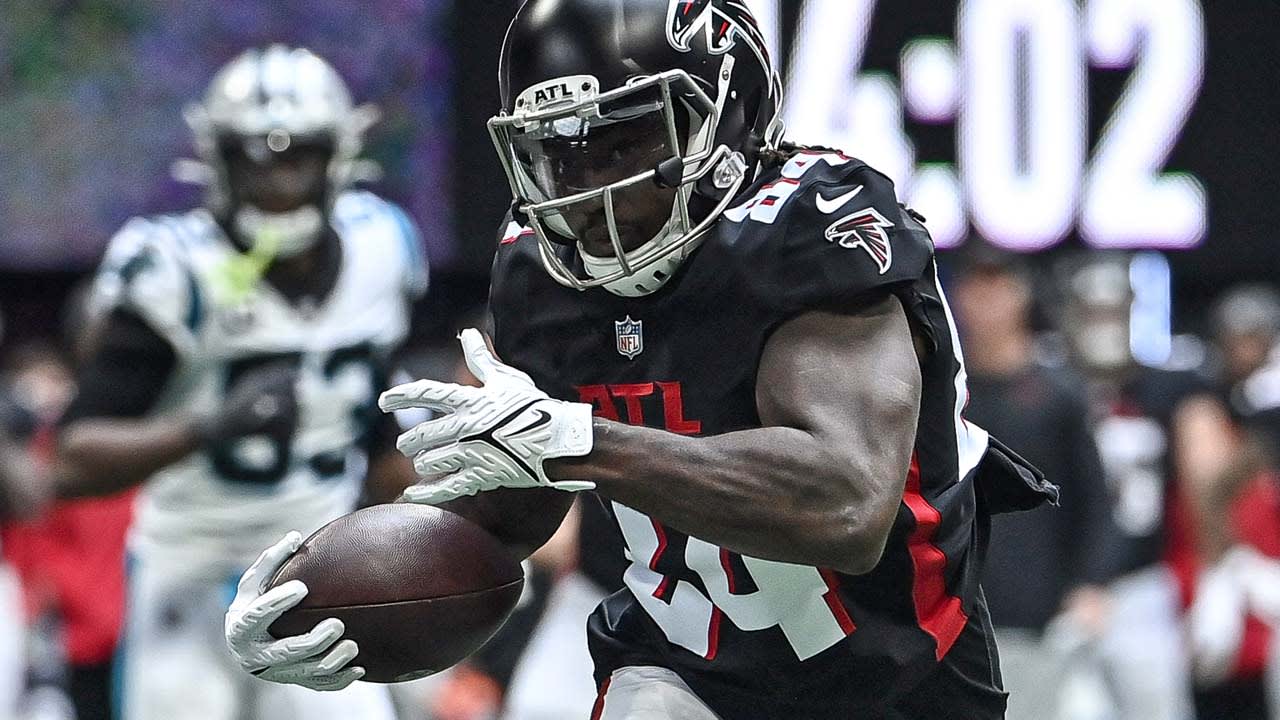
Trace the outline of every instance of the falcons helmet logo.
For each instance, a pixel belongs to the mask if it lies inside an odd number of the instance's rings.
[[[757,53],[767,58],[763,35],[746,5],[740,0],[670,0],[667,16],[667,37],[673,47],[682,52],[691,52],[693,38],[701,32],[705,34],[709,53],[716,55],[723,54],[731,50],[740,38],[748,42]]]
[[[846,248],[861,248],[867,252],[875,262],[881,275],[886,274],[892,263],[892,251],[887,231],[895,225],[873,208],[865,208],[838,220],[826,229],[825,234],[827,240]]]

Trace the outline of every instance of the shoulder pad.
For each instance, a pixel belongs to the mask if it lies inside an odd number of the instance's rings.
[[[429,284],[429,266],[419,230],[406,211],[399,206],[367,191],[356,190],[343,193],[334,203],[333,216],[334,225],[347,240],[366,245],[371,239],[362,235],[373,234],[388,239],[387,258],[399,258],[403,288],[408,298],[415,299],[424,296]]]
[[[125,309],[141,317],[155,330],[179,350],[188,349],[194,342],[195,334],[203,318],[202,291],[188,259],[187,248],[188,219],[179,215],[130,219],[111,240],[94,281],[89,310],[99,317],[114,309]]]
[[[825,307],[847,307],[875,299],[923,277],[933,257],[933,244],[918,216],[899,205],[891,179],[859,160],[837,153],[805,153],[792,157],[784,166],[767,172],[743,196],[743,201],[724,214],[732,227],[718,235],[742,279],[763,302],[792,312]]]
[[[497,229],[494,268],[495,274],[499,268],[504,269],[513,262],[518,262],[518,258],[539,259],[538,239],[535,232],[522,215],[512,208],[507,211]]]
[[[506,336],[503,321],[515,313],[521,316],[528,310],[528,293],[532,272],[543,272],[540,259],[536,234],[534,230],[522,222],[523,218],[511,210],[506,213],[498,227],[496,235],[497,244],[490,276],[491,281],[488,303],[495,345],[499,355],[504,357]]]

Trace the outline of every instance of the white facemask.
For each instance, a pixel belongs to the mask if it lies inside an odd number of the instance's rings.
[[[602,286],[613,294],[624,297],[641,297],[655,292],[664,285],[687,257],[700,244],[700,240],[695,240],[679,250],[674,251],[664,258],[638,270],[632,274]],[[672,216],[654,238],[627,253],[627,260],[640,257],[655,248],[670,244],[679,239],[684,231],[679,209],[673,209]],[[621,270],[621,264],[616,257],[599,257],[588,254],[579,243],[578,247],[586,273],[593,278],[605,277]]]
[[[253,250],[268,254],[273,257],[285,258],[295,256],[315,246],[323,230],[324,216],[320,209],[312,205],[306,205],[295,210],[281,213],[269,213],[252,206],[245,205],[237,211],[234,218],[234,227],[240,238],[248,243]]]

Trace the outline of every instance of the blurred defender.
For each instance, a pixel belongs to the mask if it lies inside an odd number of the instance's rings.
[[[107,493],[145,481],[130,539],[129,605],[123,647],[122,717],[128,720],[236,720],[247,716],[279,719],[390,719],[392,710],[384,688],[359,685],[326,697],[298,687],[268,684],[238,672],[221,639],[222,618],[236,579],[261,547],[291,528],[307,532],[353,509],[365,480],[391,480],[408,468],[391,446],[374,402],[390,355],[407,334],[410,302],[425,289],[426,269],[416,231],[400,209],[368,193],[352,190],[363,134],[374,116],[368,108],[354,108],[346,85],[329,65],[307,50],[275,46],[242,54],[217,73],[203,102],[188,110],[208,190],[206,206],[183,214],[133,219],[113,238],[96,282],[94,301],[102,323],[98,348],[89,361],[60,439],[58,491],[65,496]]]
[[[516,13],[499,65],[502,111],[489,125],[515,194],[513,212],[502,222],[490,298],[497,360],[475,329],[461,334],[467,361],[483,388],[422,380],[384,393],[383,408],[428,407],[453,413],[403,434],[398,444],[428,481],[405,492],[410,501],[440,503],[481,523],[524,552],[541,544],[560,523],[576,491],[597,488],[629,546],[625,588],[604,601],[589,621],[589,640],[600,692],[593,718],[611,720],[782,718],[1001,718],[1006,705],[979,578],[988,512],[1035,506],[1055,493],[1036,472],[958,416],[965,398],[963,363],[936,275],[932,243],[918,216],[898,204],[891,181],[865,164],[840,152],[780,144],[780,86],[755,20],[739,0],[530,0]],[[270,647],[255,642],[279,598],[244,592],[230,611],[229,637],[251,669]],[[270,659],[271,667],[308,676],[300,653]],[[263,570],[288,555],[286,542],[265,553]],[[346,681],[361,675],[358,657],[335,676]]]

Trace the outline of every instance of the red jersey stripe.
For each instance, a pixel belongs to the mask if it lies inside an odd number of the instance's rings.
[[[612,676],[605,678],[598,691],[598,695],[589,720],[600,720],[603,714],[605,703],[605,699],[611,682]]]
[[[723,614],[722,610],[718,607],[713,606],[713,610],[708,632],[708,649],[707,653],[704,657],[708,662],[714,660],[718,652],[718,643],[720,627]]]
[[[665,530],[660,523],[655,520],[650,519],[658,540],[658,545],[649,563],[649,569],[655,572],[660,572],[658,569],[658,564],[668,545],[668,540]],[[671,578],[663,574],[663,579],[653,593],[655,598],[664,599]]]
[[[917,456],[913,455],[904,493],[904,501],[915,520],[916,526],[908,539],[908,549],[914,566],[913,596],[919,626],[934,638],[936,643],[936,657],[939,661],[947,654],[967,623],[967,618],[959,598],[947,594],[944,575],[947,557],[932,541],[941,519],[940,513],[922,496],[919,464]]]
[[[831,569],[820,569],[820,573],[827,585],[828,591],[823,597],[840,627],[846,636],[850,634],[856,630],[856,626],[840,598],[838,592],[840,584],[839,579]]]

